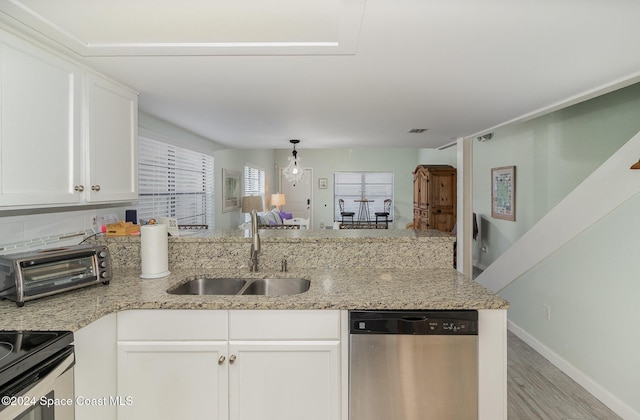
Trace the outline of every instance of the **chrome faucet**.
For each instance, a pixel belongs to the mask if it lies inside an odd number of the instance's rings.
[[[252,209],[251,214],[251,224],[252,242],[251,246],[250,253],[249,267],[251,272],[258,272],[258,255],[260,252],[260,237],[258,232],[257,211]]]

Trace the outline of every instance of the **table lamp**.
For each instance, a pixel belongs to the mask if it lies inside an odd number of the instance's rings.
[[[245,213],[260,212],[264,211],[263,210],[262,196],[243,196],[242,199],[242,212]]]
[[[286,199],[284,194],[280,193],[275,193],[277,194],[272,194],[271,199],[271,205],[274,205],[278,211],[280,211],[282,206],[286,204]]]

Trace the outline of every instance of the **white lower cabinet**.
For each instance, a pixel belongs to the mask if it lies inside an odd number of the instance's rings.
[[[117,376],[118,396],[130,398],[131,404],[118,406],[118,420],[196,418],[243,420],[297,419],[314,420],[335,420],[341,418],[341,372],[340,311],[296,311],[260,310],[256,311],[137,310],[118,313]]]
[[[122,405],[118,407],[118,420],[163,419],[194,419],[203,418],[219,420],[227,419],[227,392],[228,372],[227,365],[219,363],[220,358],[224,358],[227,352],[226,342],[153,341],[155,342],[118,342],[118,395],[122,397],[130,397],[130,405]]]
[[[109,314],[84,327],[74,333],[74,346],[76,361],[74,372],[74,384],[76,400],[75,409],[75,420],[116,420],[116,404],[104,403],[117,395],[116,372],[116,314]]]
[[[229,347],[229,353],[237,358],[230,366],[229,385],[230,420],[280,420],[284,419],[333,420],[340,418],[340,399],[339,341],[297,342],[279,342],[275,341],[259,342],[237,342],[231,341]]]

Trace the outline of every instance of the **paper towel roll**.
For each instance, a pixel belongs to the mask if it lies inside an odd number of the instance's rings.
[[[140,227],[141,235],[141,269],[142,273],[140,277],[146,279],[150,279],[164,277],[170,274],[168,267],[168,232],[167,225],[163,224],[155,224],[153,225],[144,225]]]

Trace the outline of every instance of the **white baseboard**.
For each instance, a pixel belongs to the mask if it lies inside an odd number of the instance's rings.
[[[640,414],[632,408],[627,405],[614,395],[600,385],[583,372],[561,357],[553,351],[510,320],[508,320],[507,325],[508,329],[557,367],[613,411],[626,420],[640,420]]]

